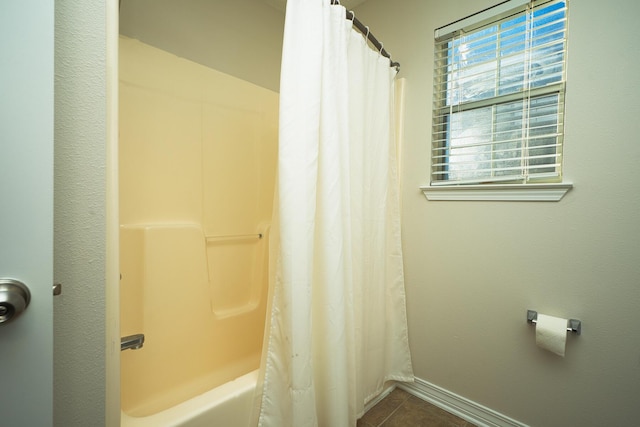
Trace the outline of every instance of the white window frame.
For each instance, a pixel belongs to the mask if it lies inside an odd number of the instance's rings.
[[[479,182],[451,181],[444,179],[432,181],[430,185],[420,187],[428,200],[484,200],[507,201],[559,201],[572,187],[572,183],[562,182],[561,165],[556,168],[557,174],[557,179],[547,182],[543,179],[532,180],[526,179],[503,182]],[[457,34],[468,33],[485,25],[496,22],[522,12],[529,7],[534,7],[554,0],[510,0],[436,30],[434,34],[437,54],[439,46],[453,39]],[[432,154],[436,145],[436,132],[437,126],[442,126],[442,122],[437,123],[437,116],[447,103],[444,98],[449,96],[449,89],[438,97],[437,92],[438,87],[447,78],[445,74],[439,74],[436,66],[434,78],[434,140],[432,148]],[[523,97],[528,96],[532,97],[550,93],[558,93],[560,114],[564,116],[564,103],[566,59],[566,47],[564,53],[565,62],[561,81],[549,85],[545,88],[530,90]],[[563,143],[563,119],[560,119],[560,129],[559,144]],[[490,98],[479,103],[483,105],[498,105],[498,101],[492,104]],[[432,155],[432,177],[434,174],[435,161]],[[568,9],[568,0],[566,4]]]

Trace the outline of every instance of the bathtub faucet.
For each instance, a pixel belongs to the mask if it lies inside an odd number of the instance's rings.
[[[142,348],[145,339],[144,334],[133,334],[135,335],[126,336],[121,338],[121,351],[125,350],[130,349],[134,350]]]

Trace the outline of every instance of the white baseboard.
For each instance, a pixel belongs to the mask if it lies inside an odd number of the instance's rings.
[[[419,378],[415,378],[414,383],[397,383],[397,387],[403,389],[411,394],[445,410],[463,419],[480,427],[528,427],[527,425],[465,398]]]

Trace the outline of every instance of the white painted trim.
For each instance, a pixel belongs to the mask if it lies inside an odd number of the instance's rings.
[[[120,384],[120,302],[119,227],[118,162],[119,111],[118,107],[119,65],[119,2],[115,0],[106,0],[106,109],[106,234],[105,238],[106,250],[106,277],[105,302],[106,306],[105,363],[105,427],[116,427],[121,425]]]
[[[488,21],[495,21],[504,15],[506,15],[512,11],[529,3],[529,0],[513,0],[504,2],[492,7],[435,30],[434,35],[436,40],[452,36],[450,35],[461,30],[467,32],[471,31]]]
[[[497,184],[473,185],[429,186],[422,186],[420,187],[428,200],[433,201],[556,201],[561,200],[568,191],[573,188],[573,183],[547,183],[545,184]]]
[[[506,416],[470,400],[437,386],[419,378],[415,378],[414,383],[397,383],[398,388],[402,389],[417,397],[443,409],[479,427],[528,427],[527,425]]]

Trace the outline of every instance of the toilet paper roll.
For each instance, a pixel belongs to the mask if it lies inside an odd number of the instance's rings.
[[[560,356],[564,357],[566,344],[567,330],[567,319],[559,318],[542,314],[538,314],[536,328],[536,343],[539,347],[552,352]]]

